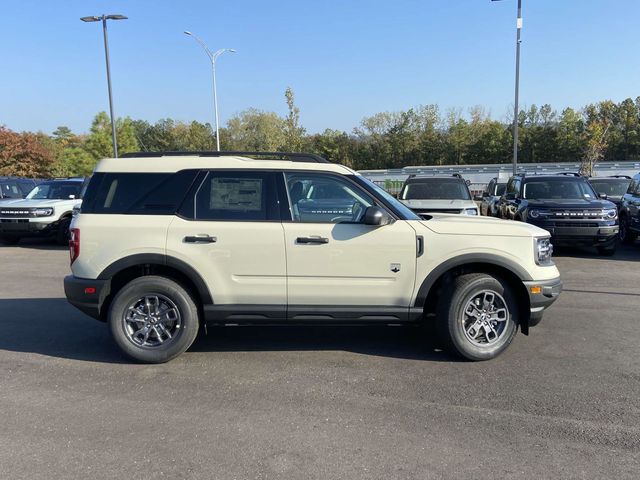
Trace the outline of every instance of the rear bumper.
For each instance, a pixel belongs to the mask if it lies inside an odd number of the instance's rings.
[[[544,312],[549,306],[555,302],[562,290],[562,283],[559,277],[551,280],[539,281],[525,281],[524,284],[528,290],[530,305],[530,313],[529,326],[535,326],[542,320]]]
[[[86,314],[96,319],[103,321],[102,313],[102,309],[104,302],[110,291],[110,280],[95,280],[78,278],[70,275],[64,278],[64,288],[66,297],[68,302]]]

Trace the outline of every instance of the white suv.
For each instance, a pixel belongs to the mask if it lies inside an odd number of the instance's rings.
[[[71,225],[70,251],[72,275],[64,278],[67,300],[84,312],[108,324],[117,344],[128,356],[143,362],[166,362],[190,348],[202,324],[401,324],[427,322],[435,326],[448,349],[471,360],[492,359],[507,348],[519,328],[524,333],[541,320],[543,310],[555,300],[562,289],[558,271],[552,261],[548,232],[528,224],[481,217],[440,216],[424,221],[382,189],[350,169],[307,154],[219,152],[195,154],[131,154],[99,162],[85,194],[81,210]]]
[[[81,202],[82,192],[87,180],[83,178],[60,178],[39,183],[24,199],[6,200],[0,203],[0,242],[10,244],[16,244],[21,238],[30,237],[46,237],[55,239],[59,244],[66,245],[69,239],[69,229],[73,211]]]
[[[423,218],[430,218],[431,214],[436,213],[472,215],[478,216],[479,212],[478,206],[472,198],[467,183],[459,173],[451,176],[424,176],[412,175],[407,178],[399,195],[399,200]]]

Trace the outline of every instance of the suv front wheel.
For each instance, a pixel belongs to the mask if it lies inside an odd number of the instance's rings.
[[[125,354],[138,361],[146,363],[164,363],[176,357],[188,349],[196,338],[199,327],[198,309],[192,297],[181,285],[170,279],[158,276],[145,276],[133,280],[124,286],[116,295],[109,309],[108,320],[113,337]]]
[[[474,273],[458,276],[439,302],[437,313],[438,329],[441,339],[452,353],[456,353],[469,360],[477,361],[495,358],[507,348],[517,332],[518,318],[517,302],[510,288],[504,281],[489,274]]]

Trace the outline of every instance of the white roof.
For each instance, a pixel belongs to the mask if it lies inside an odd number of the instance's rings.
[[[238,156],[219,156],[178,155],[178,156],[135,157],[115,158],[108,158],[100,160],[95,168],[95,172],[112,172],[133,173],[138,172],[151,173],[174,172],[187,169],[259,169],[292,170],[303,170],[333,172],[343,174],[357,174],[356,172],[342,165],[329,163],[297,162],[278,160],[255,159]]]

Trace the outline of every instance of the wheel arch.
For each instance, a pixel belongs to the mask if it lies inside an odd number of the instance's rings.
[[[432,270],[423,281],[418,291],[414,304],[414,308],[422,310],[426,316],[430,314],[435,314],[440,293],[457,276],[469,273],[485,273],[495,275],[505,280],[513,289],[518,301],[520,326],[523,333],[528,334],[530,314],[530,302],[527,289],[523,282],[533,280],[526,270],[516,263],[500,256],[488,254],[466,254],[445,261]]]
[[[203,305],[214,304],[213,299],[210,291],[201,275],[192,267],[185,262],[173,257],[160,254],[135,254],[118,260],[107,267],[98,275],[97,280],[105,280],[109,282],[109,293],[105,298],[100,308],[100,316],[104,319],[111,301],[120,289],[131,280],[142,276],[155,275],[165,276],[181,284],[190,291],[195,298],[199,309],[203,309]]]

